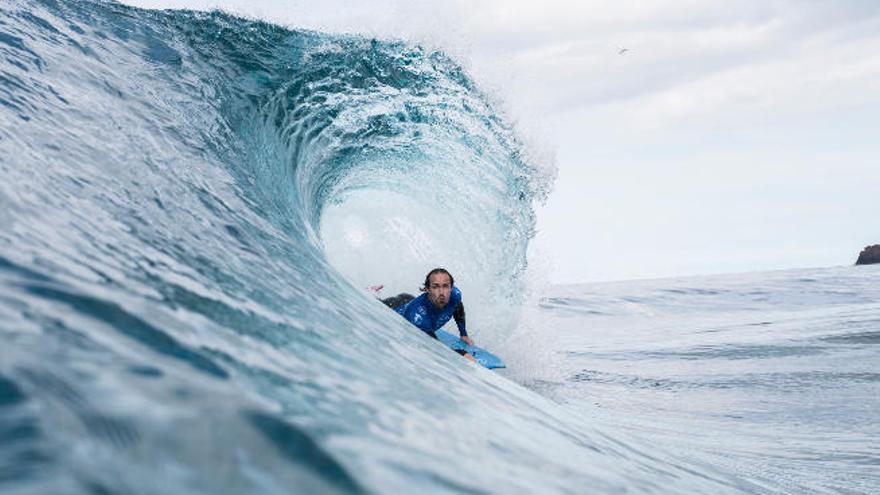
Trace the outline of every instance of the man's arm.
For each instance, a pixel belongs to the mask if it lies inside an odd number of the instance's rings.
[[[453,317],[455,321],[459,331],[461,340],[465,342],[470,345],[473,345],[473,342],[468,335],[466,329],[465,312],[463,302],[459,302],[455,309],[453,313]]]

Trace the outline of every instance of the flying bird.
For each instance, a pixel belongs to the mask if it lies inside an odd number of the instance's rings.
[[[625,47],[619,47],[618,54],[619,55],[623,55],[627,52],[631,50]]]

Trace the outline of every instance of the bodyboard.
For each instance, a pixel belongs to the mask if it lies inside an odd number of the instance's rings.
[[[505,364],[499,357],[484,349],[477,346],[468,345],[459,338],[449,333],[442,330],[436,330],[436,336],[440,341],[451,349],[456,350],[463,350],[472,355],[477,363],[489,369],[506,368]]]

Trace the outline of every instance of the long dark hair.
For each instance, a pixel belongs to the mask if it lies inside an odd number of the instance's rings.
[[[430,277],[436,274],[446,274],[450,279],[451,286],[454,286],[454,278],[446,269],[438,267],[433,269],[426,275],[424,283],[421,289],[422,291],[426,291],[430,283]]]

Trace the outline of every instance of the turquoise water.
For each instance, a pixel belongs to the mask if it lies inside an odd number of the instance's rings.
[[[437,493],[667,493],[871,491],[876,463],[876,346],[871,314],[876,314],[875,270],[831,275],[808,287],[829,287],[820,297],[787,278],[766,291],[784,294],[783,311],[805,316],[753,327],[750,298],[663,296],[641,286],[554,288],[537,302],[523,295],[526,250],[535,225],[533,207],[550,189],[546,173],[527,156],[512,130],[458,64],[444,54],[407,43],[291,30],[216,13],[146,11],[99,1],[6,1],[0,14],[0,487],[4,493],[397,493],[416,490]],[[472,366],[414,330],[362,289],[367,282],[410,291],[435,263],[449,266],[467,297],[470,330],[480,344],[503,355],[510,369],[497,373]],[[738,338],[766,327],[812,338],[837,352],[835,362],[792,358],[799,368],[770,373],[780,343],[759,332],[743,347]],[[778,410],[789,416],[797,446],[780,442]],[[771,402],[765,409],[727,408],[754,394]],[[717,332],[698,349],[706,324],[747,330]],[[707,363],[707,377],[688,374],[692,363]],[[764,283],[759,273],[742,285]],[[806,407],[820,398],[826,410]]]

